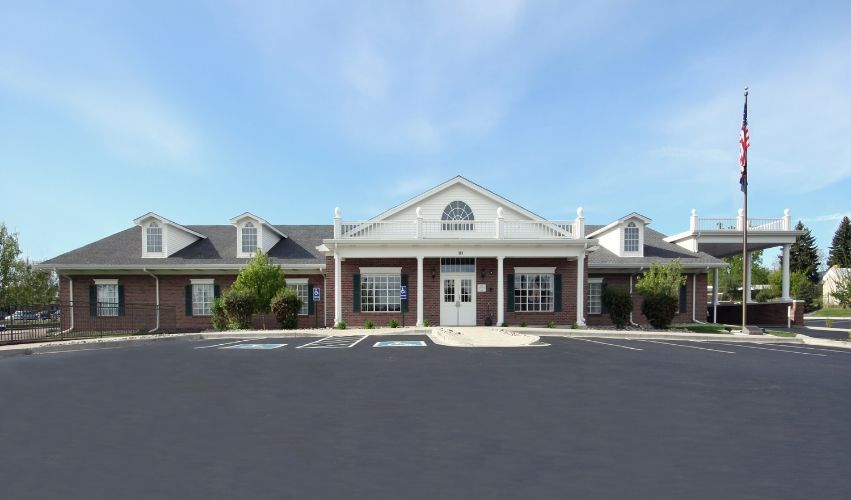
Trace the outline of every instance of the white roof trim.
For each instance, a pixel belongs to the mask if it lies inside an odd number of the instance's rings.
[[[401,274],[402,267],[359,267],[360,274]]]
[[[614,228],[618,225],[630,219],[636,218],[642,221],[645,225],[650,224],[652,220],[636,212],[632,212],[632,213],[620,218],[601,228],[594,231],[586,236],[586,238],[592,238],[598,235],[608,232]]]
[[[149,212],[133,220],[133,224],[141,226],[141,222],[146,219],[150,218],[154,218],[166,224],[172,225],[172,226],[185,232],[193,235],[202,239],[206,239],[206,236],[170,220],[157,214],[153,212]]]
[[[250,218],[269,228],[269,229],[283,238],[287,238],[287,236],[276,228],[270,223],[264,219],[253,214],[249,212],[244,212],[244,213],[234,217],[230,219],[230,223],[236,226],[238,222],[246,218]]]
[[[371,221],[379,221],[387,218],[405,209],[415,205],[439,192],[457,184],[460,184],[496,202],[523,214],[534,220],[546,221],[545,218],[469,180],[459,175],[455,177],[380,214],[368,220]]]
[[[555,274],[556,267],[515,267],[514,270],[515,274]]]

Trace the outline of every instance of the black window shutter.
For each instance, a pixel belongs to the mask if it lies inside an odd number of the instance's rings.
[[[360,274],[354,274],[352,278],[352,286],[353,308],[353,312],[360,312],[361,308],[361,296]]]
[[[601,283],[600,292],[601,310],[601,314],[608,314],[608,309],[606,300],[605,300],[607,285],[606,283]]]
[[[409,302],[407,298],[401,301],[401,312],[409,312]],[[400,280],[400,284],[407,288],[408,284],[408,274],[401,274]],[[410,293],[410,290],[407,292]]]
[[[679,291],[679,313],[687,313],[687,286],[681,283]]]
[[[185,285],[185,316],[192,316],[192,285]]]
[[[90,316],[97,316],[97,285],[89,285],[89,308]]]
[[[562,274],[555,274],[553,283],[554,287],[554,312],[558,312],[562,311]]]
[[[514,274],[508,274],[506,282],[506,294],[507,306],[506,308],[508,312],[514,312],[515,308],[514,303],[514,291],[515,287],[514,280]]]
[[[221,296],[221,292],[220,287],[219,285],[214,285],[214,298],[218,298]]]
[[[124,285],[118,285],[118,316],[125,316],[125,302]]]
[[[315,310],[315,303],[313,300],[313,286],[309,284],[307,286],[307,292],[308,310],[308,315],[313,315]]]

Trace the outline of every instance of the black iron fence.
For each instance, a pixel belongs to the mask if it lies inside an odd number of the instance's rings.
[[[0,309],[0,345],[4,344],[34,342],[118,335],[172,333],[176,331],[176,307],[139,304],[97,304],[94,308],[88,304],[55,303],[38,305],[12,306]]]

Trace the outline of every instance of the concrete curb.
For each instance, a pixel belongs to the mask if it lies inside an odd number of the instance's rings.
[[[805,315],[804,318],[806,320],[825,320],[829,319],[836,320],[851,320],[851,316],[832,317],[828,316],[811,316]]]
[[[820,346],[825,347],[832,347],[844,349],[851,349],[851,342],[847,341],[834,340],[828,339],[824,339],[811,337],[804,335],[798,335],[798,337],[802,339],[802,343],[806,345]]]
[[[439,327],[431,330],[429,337],[435,344],[450,347],[473,348],[500,348],[533,347],[540,346],[540,336],[531,334],[517,332],[504,328],[489,327],[475,328],[477,335],[470,335],[471,328],[464,327],[456,328],[447,328]]]
[[[616,339],[678,340],[710,340],[732,342],[777,343],[804,343],[800,336],[792,337],[779,337],[768,334],[764,335],[711,334],[699,333],[689,333],[677,332],[673,333],[661,332],[644,332],[609,330],[593,330],[569,329],[571,330],[526,328],[522,331],[537,334],[543,337],[561,337],[565,338],[576,337],[590,337]]]

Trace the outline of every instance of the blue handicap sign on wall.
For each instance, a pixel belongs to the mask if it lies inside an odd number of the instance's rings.
[[[395,340],[391,341],[380,341],[375,343],[373,347],[425,347],[426,345],[425,341],[415,340]]]
[[[321,291],[320,287],[313,287],[313,302],[320,301],[320,297]]]
[[[400,288],[400,299],[403,300],[407,300],[408,298],[408,294],[407,285],[401,285]]]

